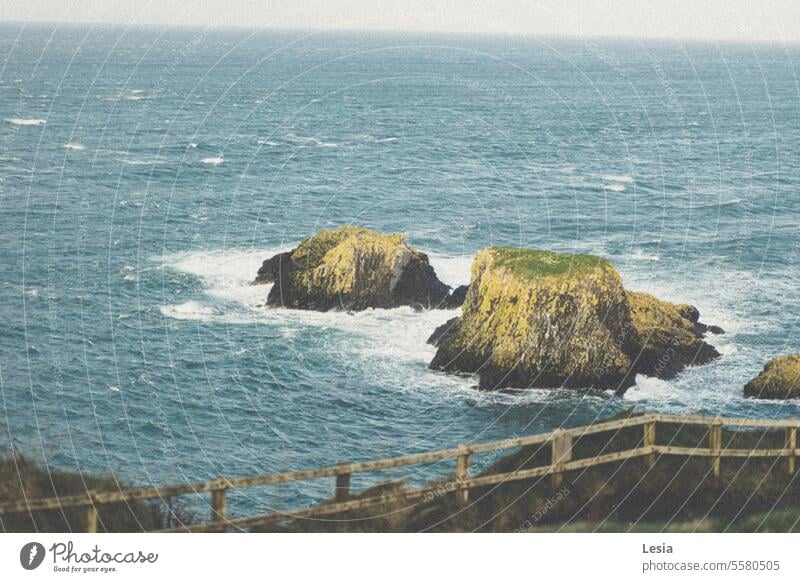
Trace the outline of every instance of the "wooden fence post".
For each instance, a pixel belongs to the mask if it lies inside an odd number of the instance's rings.
[[[336,475],[335,494],[335,501],[340,502],[347,501],[350,497],[351,473],[342,473]],[[352,464],[348,461],[345,461],[338,463],[339,467]]]
[[[795,472],[796,462],[796,458],[795,451],[797,447],[797,426],[785,428],[785,448],[792,449],[786,460],[786,472],[791,475]]]
[[[551,483],[554,488],[559,487],[563,481],[563,464],[569,462],[572,458],[572,438],[571,434],[566,432],[562,427],[553,431],[552,444],[552,451],[551,460],[552,470]]]
[[[92,492],[89,496],[90,503],[85,512],[85,529],[86,533],[97,533],[97,528],[98,518],[97,507]]]
[[[462,444],[458,447],[461,453],[457,458],[456,476],[455,477],[457,485],[460,485],[469,479],[469,466],[471,454],[466,446]],[[469,498],[469,489],[466,488],[456,490],[456,502],[461,505],[467,505]]]
[[[217,523],[227,521],[227,486],[224,478],[221,477],[216,480],[220,487],[212,489],[211,501],[212,515],[212,521]]]
[[[644,434],[643,437],[643,447],[651,447],[656,445],[656,421],[654,420],[643,425]],[[656,454],[652,453],[645,456],[645,463],[648,468],[652,468],[655,464]]]
[[[712,449],[711,466],[712,470],[715,477],[720,477],[721,461],[722,435],[722,420],[718,415],[714,420],[710,428],[708,437],[709,443],[709,449]]]

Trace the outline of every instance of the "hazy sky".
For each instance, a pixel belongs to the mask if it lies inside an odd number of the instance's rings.
[[[80,0],[0,0],[0,20],[72,22],[108,22],[133,24],[202,25],[330,29],[365,29],[559,35],[694,38],[724,40],[800,42],[800,0],[485,0],[477,3],[464,0]]]

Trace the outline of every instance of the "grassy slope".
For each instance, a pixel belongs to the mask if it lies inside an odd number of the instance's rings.
[[[102,477],[52,470],[48,473],[44,468],[22,456],[18,455],[0,459],[0,502],[67,496],[84,493],[88,490],[115,491],[125,487],[112,477]],[[162,528],[168,525],[167,512],[159,505],[153,505],[140,501],[100,506],[98,510],[98,531],[132,532]],[[37,512],[0,515],[0,532],[52,532],[85,531],[84,509],[66,508]],[[177,515],[172,514],[172,523],[190,521],[192,517],[181,512]]]
[[[469,507],[458,507],[451,492],[423,502],[401,504],[368,513],[339,515],[324,521],[295,520],[273,529],[281,531],[494,531],[507,532],[530,531],[800,531],[800,479],[787,475],[783,459],[752,460],[722,459],[722,475],[716,479],[710,471],[708,460],[661,457],[650,470],[641,458],[569,473],[560,487],[552,487],[549,477],[471,490]],[[641,426],[612,433],[591,435],[575,441],[575,459],[630,448],[641,442]],[[502,472],[548,464],[550,459],[549,447],[529,447],[500,459],[486,472]],[[747,448],[757,443],[760,448],[783,447],[783,432],[724,431],[723,447]],[[658,426],[657,443],[678,446],[695,446],[705,442],[707,430],[704,426]]]

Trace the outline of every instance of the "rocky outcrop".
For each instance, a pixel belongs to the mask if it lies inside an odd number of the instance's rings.
[[[672,378],[687,366],[705,364],[719,357],[719,353],[714,347],[703,341],[703,334],[709,327],[699,323],[699,311],[694,306],[671,304],[646,293],[626,291],[631,312],[632,323],[638,337],[637,353],[632,355],[636,372],[665,379]]]
[[[459,318],[441,327],[434,338],[439,348],[431,364],[433,369],[479,374],[481,388],[552,386],[614,388],[626,383],[631,364],[628,354],[635,340],[629,308],[620,276],[607,260],[586,255],[566,255],[545,251],[505,248],[489,248],[479,252],[473,261],[471,283]]]
[[[748,382],[743,389],[746,397],[770,399],[793,399],[800,398],[800,355],[790,354],[777,357],[767,362],[760,374]]]
[[[335,230],[321,230],[291,251],[278,254],[264,261],[253,284],[274,283],[267,297],[267,305],[301,309],[326,311],[333,309],[356,311],[371,308],[388,308],[406,305],[418,308],[435,308],[456,307],[457,297],[451,296],[449,287],[438,279],[425,254],[410,247],[400,233],[387,235],[356,226],[343,226]]]
[[[588,255],[571,255],[531,249],[491,248],[480,251],[473,262],[472,278],[460,316],[439,327],[428,341],[439,348],[431,364],[432,368],[452,372],[478,374],[482,389],[509,387],[558,387],[612,389],[620,393],[633,384],[637,372],[668,378],[690,363],[706,363],[719,355],[714,348],[703,341],[697,325],[699,313],[694,307],[666,303],[646,294],[626,292],[618,273],[608,260]]]

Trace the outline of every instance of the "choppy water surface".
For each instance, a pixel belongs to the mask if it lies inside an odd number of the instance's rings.
[[[797,259],[800,116],[796,47],[351,34],[28,26],[0,25],[0,332],[3,443],[46,460],[53,467],[115,473],[134,484],[165,483],[313,467],[345,459],[363,460],[580,424],[629,408],[764,417],[797,416],[798,405],[742,399],[742,386],[771,356],[799,349],[795,331],[800,295]],[[424,339],[454,312],[413,313],[409,308],[349,314],[264,310],[266,288],[248,286],[262,260],[322,228],[346,223],[406,233],[414,246],[429,252],[440,276],[451,285],[467,281],[473,252],[488,245],[504,244],[603,254],[619,267],[627,286],[699,306],[705,319],[729,332],[712,340],[725,356],[715,364],[687,371],[671,382],[643,378],[623,399],[561,391],[477,393],[470,380],[435,373],[425,368],[434,352]],[[331,483],[293,485],[234,503],[235,512],[328,494]],[[417,483],[453,469],[442,464],[411,475]]]

